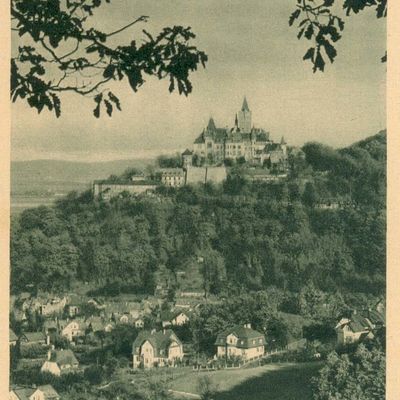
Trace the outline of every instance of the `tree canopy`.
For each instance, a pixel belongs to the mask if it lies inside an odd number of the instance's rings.
[[[308,49],[303,58],[305,60],[309,60],[313,66],[313,72],[320,71],[324,71],[327,61],[333,63],[337,55],[337,51],[335,45],[342,37],[342,33],[345,28],[345,19],[336,12],[341,7],[345,12],[346,16],[358,13],[371,8],[375,10],[377,18],[383,18],[387,16],[387,0],[296,0],[296,8],[289,17],[289,26],[295,25],[295,21],[300,21],[297,25],[298,31],[297,35],[298,39],[304,38],[312,43],[312,46]],[[382,62],[386,62],[386,54],[382,58]]]
[[[189,78],[191,72],[197,70],[199,65],[205,66],[207,55],[191,44],[195,36],[190,27],[177,26],[167,27],[155,35],[143,29],[141,36],[135,38],[128,34],[128,29],[135,25],[145,23],[149,17],[144,15],[136,17],[127,25],[105,32],[96,28],[96,10],[112,0],[11,0],[12,29],[20,37],[16,54],[11,58],[11,96],[13,103],[18,99],[23,99],[40,113],[46,107],[58,117],[62,114],[60,94],[68,92],[87,97],[92,97],[95,103],[94,116],[99,117],[103,107],[110,117],[115,109],[121,110],[121,104],[118,96],[108,89],[106,85],[114,81],[127,81],[131,89],[135,92],[145,83],[146,75],[169,80],[169,92],[176,90],[181,94],[188,95],[193,89]],[[115,44],[114,38],[122,33],[125,35]]]

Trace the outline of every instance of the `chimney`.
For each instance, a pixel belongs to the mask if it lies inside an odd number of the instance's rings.
[[[52,353],[52,350],[49,350],[47,353],[47,360],[50,361]]]
[[[251,328],[251,323],[246,323],[248,324],[244,324],[244,328],[252,329]]]
[[[155,334],[156,333],[156,329],[152,329],[151,331],[151,335]]]

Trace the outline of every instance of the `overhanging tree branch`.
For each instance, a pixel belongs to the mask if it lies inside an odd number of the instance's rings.
[[[106,90],[103,85],[114,80],[120,81],[126,77],[131,89],[136,92],[145,82],[144,76],[155,76],[159,79],[170,79],[169,92],[177,89],[180,94],[188,95],[193,89],[188,76],[201,65],[204,67],[208,56],[190,43],[195,37],[190,28],[178,26],[164,28],[155,38],[144,30],[144,41],[139,46],[132,38],[129,45],[111,45],[107,43],[108,38],[120,34],[136,24],[148,22],[148,16],[141,16],[119,29],[106,33],[92,27],[90,23],[96,9],[104,5],[103,0],[11,0],[11,11],[14,31],[18,32],[20,37],[26,36],[31,44],[18,47],[18,54],[12,58],[11,73],[11,97],[13,101],[24,99],[40,113],[45,106],[59,116],[61,112],[59,99],[56,94],[69,91],[84,96],[97,92],[101,94]],[[120,110],[119,98],[110,91],[108,99],[96,97],[95,117],[100,115],[100,101],[104,105],[108,114],[112,114],[113,104]],[[72,49],[59,56],[61,46],[66,47],[71,41]],[[81,81],[90,78],[90,82]],[[111,0],[105,0],[109,4]]]

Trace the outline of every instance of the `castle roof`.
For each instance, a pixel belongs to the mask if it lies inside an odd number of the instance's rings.
[[[208,130],[210,131],[214,131],[216,130],[216,126],[214,121],[212,117],[210,117],[207,127]]]
[[[244,97],[244,98],[241,110],[244,111],[250,111],[248,105],[246,97]]]
[[[204,136],[205,135],[201,134],[195,139],[194,144],[200,144],[205,142],[204,137]]]

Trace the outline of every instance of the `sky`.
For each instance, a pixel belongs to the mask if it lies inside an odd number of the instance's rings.
[[[134,94],[126,83],[109,86],[121,99],[123,112],[117,112],[110,118],[105,115],[99,119],[93,118],[93,100],[74,95],[67,95],[62,98],[62,116],[57,119],[52,113],[44,111],[39,115],[22,100],[12,105],[11,159],[15,160],[54,159],[93,161],[132,158],[145,158],[190,148],[212,115],[218,127],[233,126],[235,114],[240,108],[245,95],[252,113],[254,125],[269,131],[272,139],[277,140],[284,136],[288,144],[299,146],[309,141],[317,141],[336,147],[342,147],[386,129],[385,92],[386,65],[379,62],[385,51],[386,32],[385,20],[377,20],[372,10],[345,19],[346,24],[342,39],[336,45],[338,56],[334,63],[327,65],[325,73],[312,73],[311,64],[301,60],[309,45],[306,40],[297,40],[297,29],[288,27],[288,17],[295,7],[296,0],[114,0],[95,15],[97,26],[107,32],[125,25],[140,15],[150,15],[149,22],[131,29],[115,38],[125,44],[141,36],[141,28],[157,34],[164,26],[179,25],[190,26],[197,36],[194,44],[209,55],[206,69],[200,69],[192,74],[193,92],[187,97],[168,93],[168,83],[151,78]]]

